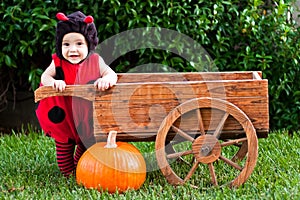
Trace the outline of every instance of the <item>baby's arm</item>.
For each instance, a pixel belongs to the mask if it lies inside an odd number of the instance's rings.
[[[41,76],[41,83],[45,86],[50,86],[57,91],[61,91],[65,90],[66,84],[63,80],[58,80],[54,79],[55,75],[56,75],[56,71],[54,62],[53,59],[51,63],[43,73]]]
[[[99,56],[100,62],[100,72],[101,77],[97,79],[94,83],[94,85],[98,90],[102,90],[103,91],[111,87],[116,84],[118,78],[116,73],[107,65],[106,64],[103,59]]]

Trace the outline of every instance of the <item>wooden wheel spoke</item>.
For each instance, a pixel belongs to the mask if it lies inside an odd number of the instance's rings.
[[[193,163],[195,159],[193,157],[193,159],[190,164],[189,162],[184,159],[185,158],[180,157],[179,159],[178,157],[178,161],[184,163],[189,166],[191,166],[191,164],[192,163]]]
[[[184,178],[184,182],[185,182],[191,178],[191,177],[194,173],[199,165],[199,164],[198,160],[197,162],[195,162],[191,169],[188,173],[186,177]]]
[[[181,136],[189,141],[193,142],[194,140],[195,139],[180,129],[173,125],[172,124],[172,129],[176,132]]]
[[[199,129],[202,136],[203,135],[205,134],[204,124],[203,123],[202,116],[200,110],[201,109],[196,109],[196,113],[199,125]]]
[[[220,156],[219,158],[229,165],[241,171],[243,168],[236,163],[229,159],[224,157],[225,156]]]
[[[178,157],[189,155],[193,153],[192,150],[189,150],[185,151],[179,152],[168,154],[167,157],[169,159],[180,158]]]
[[[243,160],[243,158],[247,155],[248,151],[248,144],[247,142],[244,142],[240,145],[239,150],[234,156],[233,156],[231,160],[234,162]]]
[[[216,177],[215,170],[213,164],[214,163],[209,163],[208,165],[211,177],[212,184],[214,185],[218,185],[218,183]]]
[[[229,115],[230,114],[226,112],[219,123],[213,135],[217,138],[219,138],[221,131],[225,123],[225,122]]]
[[[246,136],[245,138],[243,138],[231,140],[221,143],[221,147],[223,147],[233,145],[239,144],[239,143],[247,141],[247,140]]]
[[[193,182],[195,184],[199,184],[198,173],[200,164],[207,164],[210,182],[214,185],[226,185],[229,183],[230,187],[236,187],[241,185],[248,179],[254,168],[257,160],[258,146],[256,131],[249,117],[236,105],[225,100],[213,98],[199,97],[185,102],[179,105],[168,114],[163,121],[160,126],[157,133],[155,147],[158,164],[163,174],[171,185],[181,185],[187,182]],[[170,139],[172,144],[170,151],[160,151],[169,145],[165,142]],[[218,170],[222,170],[229,174],[227,176],[218,177]],[[188,165],[180,162],[185,161]],[[219,161],[217,166],[214,162]]]

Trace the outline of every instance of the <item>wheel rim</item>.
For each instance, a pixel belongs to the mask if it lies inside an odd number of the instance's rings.
[[[243,111],[231,103],[220,99],[206,98],[198,98],[184,102],[171,111],[162,122],[157,134],[155,145],[157,161],[162,173],[170,184],[177,185],[185,184],[194,176],[200,176],[198,179],[204,176],[203,174],[205,165],[210,181],[213,185],[227,185],[236,187],[244,183],[250,176],[256,164],[258,152],[258,143],[255,130],[250,120]],[[219,139],[222,134],[222,130],[226,122],[229,117],[235,119],[240,125],[245,133],[244,137],[235,139],[231,139],[224,141]],[[180,127],[176,126],[177,120],[189,112],[194,112],[199,123],[197,123],[197,134],[191,134]],[[203,118],[201,113],[203,109],[215,109],[223,113],[211,134],[204,125],[207,119]],[[182,160],[189,164],[186,171],[182,174],[178,172],[173,162],[174,158],[177,160]],[[228,173],[228,180],[219,182],[219,179],[223,179],[227,172],[222,171],[223,166],[219,167],[220,163],[224,165],[231,169]],[[237,144],[242,145],[229,157],[226,153],[227,149],[233,148]],[[172,130],[176,135],[174,141],[166,142]],[[202,184],[192,182],[191,180],[190,184],[196,187]],[[176,149],[178,144],[184,146],[183,149]],[[175,145],[169,148],[165,145]],[[182,164],[178,166],[181,168]],[[234,175],[231,174],[233,170]],[[223,175],[219,173],[226,173]],[[181,144],[187,144],[186,146]]]

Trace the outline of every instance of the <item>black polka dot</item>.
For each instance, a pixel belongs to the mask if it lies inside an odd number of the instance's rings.
[[[57,106],[54,106],[48,113],[48,117],[50,121],[54,123],[58,123],[62,122],[65,118],[66,115],[64,110],[61,108]]]

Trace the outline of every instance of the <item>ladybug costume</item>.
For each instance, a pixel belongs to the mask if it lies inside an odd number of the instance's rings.
[[[40,101],[35,111],[41,127],[46,135],[52,137],[55,141],[58,166],[63,175],[68,176],[75,172],[76,166],[79,159],[86,149],[95,143],[95,139],[93,133],[92,104],[91,102],[78,97],[50,97]],[[66,16],[62,13],[59,13],[55,16],[60,20],[57,25],[56,32],[56,54],[51,55],[55,65],[56,73],[55,79],[60,80],[64,80],[67,85],[92,83],[100,77],[100,68],[99,68],[102,58],[97,54],[93,52],[98,42],[97,32],[91,16],[86,16],[79,11]],[[87,41],[89,54],[83,61],[77,64],[73,64],[62,57],[62,42],[64,35],[71,32],[81,33]]]

